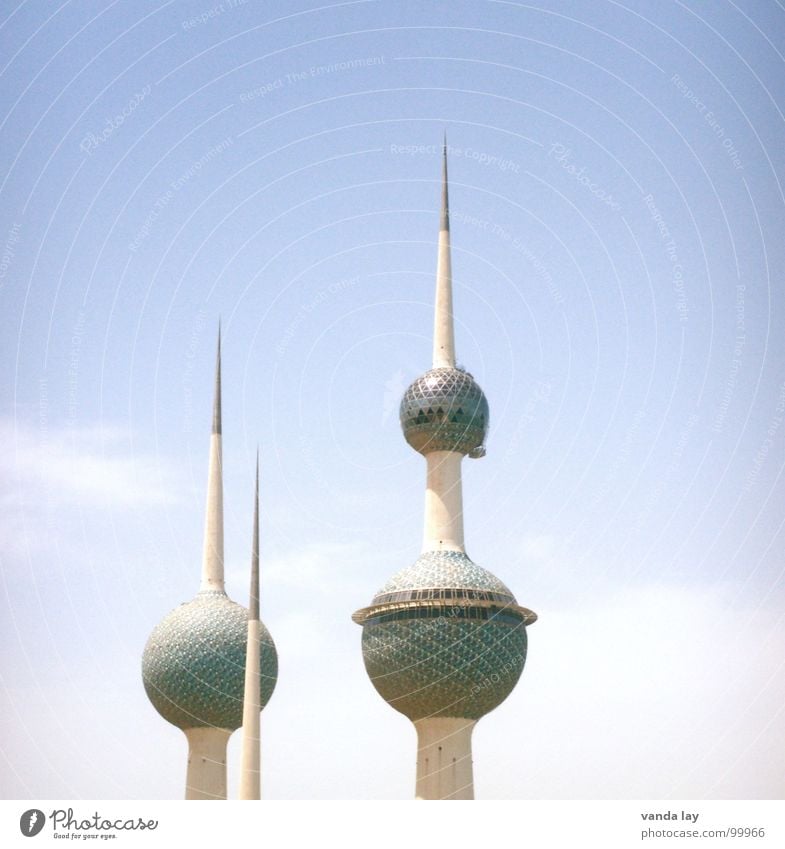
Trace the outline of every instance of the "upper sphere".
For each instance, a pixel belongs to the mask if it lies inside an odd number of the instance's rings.
[[[235,730],[242,725],[245,663],[248,627],[247,610],[222,593],[204,592],[198,594],[192,601],[181,605],[164,618],[154,629],[144,650],[142,666],[144,686],[153,705],[165,719],[180,728],[213,727]],[[260,637],[261,705],[265,705],[271,696],[277,680],[277,654],[273,641],[265,627],[261,624]]]
[[[462,369],[450,367],[440,367],[431,369],[415,380],[406,391],[400,404],[400,422],[407,442],[419,453],[426,454],[432,451],[453,451],[474,457],[484,456],[485,451],[484,444],[487,433],[489,416],[488,403],[482,390],[471,375]]]

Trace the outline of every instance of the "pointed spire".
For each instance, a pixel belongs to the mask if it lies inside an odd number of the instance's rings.
[[[437,275],[435,305],[433,357],[433,367],[455,367],[455,348],[453,322],[452,294],[451,259],[449,220],[447,161],[447,145],[445,132],[443,151],[442,184],[440,221],[440,229],[438,241]]]
[[[260,584],[259,579],[259,454],[257,447],[256,466],[255,489],[254,516],[253,521],[251,578],[250,595],[248,614],[248,620],[259,620],[260,616],[259,605]]]
[[[213,415],[212,434],[216,434],[220,435],[222,433],[221,410],[221,324],[219,318],[216,366]]]
[[[443,151],[442,188],[441,216],[440,217],[440,230],[445,231],[449,231],[449,212],[448,189],[447,158],[447,141],[446,130],[444,134]]]
[[[212,430],[210,448],[202,574],[200,592],[225,592],[224,577],[224,539],[223,516],[222,455],[221,418],[221,336],[219,323]]]

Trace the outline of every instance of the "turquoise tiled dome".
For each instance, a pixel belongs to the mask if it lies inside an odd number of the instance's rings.
[[[431,614],[421,618],[406,617],[385,621],[385,616],[369,620],[363,627],[362,649],[366,670],[377,691],[388,703],[413,721],[433,716],[458,717],[476,720],[495,708],[509,695],[520,677],[525,663],[527,643],[526,630],[522,618],[500,614],[486,620],[463,619],[458,607],[441,611],[415,610],[410,613]]]
[[[438,450],[459,452],[474,457],[482,456],[485,452],[484,444],[489,422],[489,407],[483,391],[469,373],[459,368],[439,367],[430,370],[415,380],[405,392],[400,405],[400,421],[406,440],[415,450],[423,454]]]
[[[164,718],[181,729],[210,726],[234,730],[242,725],[245,659],[247,640],[247,610],[221,593],[206,592],[198,594],[191,602],[180,605],[159,623],[153,631],[144,650],[142,668],[145,689],[154,706]],[[275,645],[263,624],[260,637],[261,701],[263,707],[271,696],[276,683],[278,667]]]
[[[474,563],[464,552],[444,550],[426,551],[410,566],[396,573],[378,592],[372,603],[376,604],[389,594],[404,591],[431,588],[463,588],[489,592],[505,596],[508,602],[515,603],[514,596],[505,584],[488,571]]]
[[[375,596],[370,607],[357,612],[355,620],[363,624],[363,657],[368,674],[381,697],[413,721],[433,715],[477,719],[496,707],[509,695],[521,675],[526,657],[527,639],[525,626],[537,618],[532,612],[518,606],[513,594],[498,578],[471,561],[464,552],[439,550],[424,552],[413,565],[397,573]]]

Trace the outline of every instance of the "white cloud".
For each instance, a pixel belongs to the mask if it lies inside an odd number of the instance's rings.
[[[555,798],[628,798],[767,797],[776,791],[778,765],[773,746],[785,730],[781,709],[783,623],[777,610],[741,604],[737,586],[682,583],[611,589],[605,584],[551,609],[537,609],[541,619],[530,629],[530,655],[519,686],[523,692],[513,697],[538,732],[514,734],[536,766],[521,795],[541,794]],[[505,730],[495,716],[488,720],[488,736]],[[521,717],[503,714],[512,727]],[[749,779],[750,764],[755,764],[756,780]]]
[[[36,429],[23,421],[0,418],[0,443],[5,447],[0,456],[0,477],[3,481],[2,498],[4,505],[20,505],[27,510],[42,505],[49,507],[75,503],[93,508],[150,507],[173,503],[176,488],[165,483],[172,476],[161,459],[132,451],[130,433],[113,426],[57,429],[48,424]]]

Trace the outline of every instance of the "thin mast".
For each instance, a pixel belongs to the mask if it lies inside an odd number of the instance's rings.
[[[219,323],[216,364],[215,388],[209,462],[202,574],[200,592],[225,592],[224,577],[224,539],[223,516],[222,455],[221,392],[221,332]]]
[[[246,655],[245,682],[243,712],[241,768],[239,795],[240,800],[257,800],[261,798],[260,789],[260,741],[261,683],[260,672],[259,551],[259,461],[257,452],[254,513],[253,524],[250,596],[248,611],[248,635]]]
[[[443,152],[442,187],[438,249],[434,328],[433,367],[455,367],[455,348],[453,318],[451,261],[449,215],[447,160],[447,146],[445,133]]]

